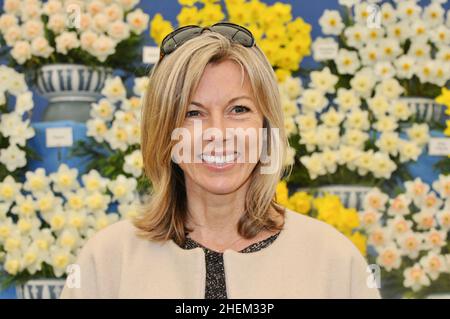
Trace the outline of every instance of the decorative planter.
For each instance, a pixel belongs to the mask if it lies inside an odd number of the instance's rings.
[[[65,279],[43,279],[41,280],[31,280],[25,283],[26,284],[16,285],[16,293],[18,299],[58,299],[63,289],[65,283]]]
[[[365,186],[339,185],[329,185],[327,186],[323,186],[316,188],[317,192],[317,196],[323,196],[327,193],[337,195],[340,199],[343,205],[348,208],[354,208],[358,211],[362,210],[363,202],[365,196],[373,187]],[[298,189],[301,190],[306,191],[306,189]]]
[[[99,99],[107,77],[112,73],[112,69],[100,68],[94,68],[83,65],[71,64],[50,64],[40,68],[37,73],[36,85],[38,90],[43,96],[49,100],[49,104],[45,110],[43,116],[42,121],[72,120],[79,122],[85,122],[89,119],[90,115],[91,104]]]
[[[401,100],[406,102],[412,110],[415,115],[415,122],[438,123],[445,124],[445,117],[446,119],[445,111],[445,107],[435,102],[433,99],[417,97],[402,97]]]

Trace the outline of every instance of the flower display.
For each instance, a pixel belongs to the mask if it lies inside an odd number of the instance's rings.
[[[149,16],[140,9],[135,9],[139,0],[92,1],[70,0],[51,0],[47,1],[33,0],[5,0],[0,18],[0,39],[1,43],[10,47],[10,55],[16,64],[26,69],[33,68],[50,63],[75,63],[93,66],[105,65],[126,70],[130,70],[139,56],[141,35],[148,26]]]
[[[450,116],[450,89],[444,88],[442,88],[441,94],[437,97],[436,98],[436,102],[446,107],[445,114]],[[450,154],[448,154],[446,158],[443,159],[436,164],[436,168],[437,168],[444,174],[449,175],[450,173]],[[443,132],[445,136],[450,137],[450,119],[447,115],[446,121],[446,126],[443,131]]]
[[[360,230],[360,222],[358,214],[356,210],[352,208],[348,208],[344,207],[338,196],[327,194],[325,196],[315,197],[311,194],[303,191],[298,191],[290,195],[286,181],[282,181],[277,185],[276,196],[276,201],[281,205],[296,212],[310,216],[327,223],[334,227],[346,236],[353,242],[363,255],[366,255],[366,237]]]
[[[448,239],[450,228],[450,176],[439,175],[439,179],[430,185],[426,184],[419,178],[404,182],[403,191],[392,197],[384,193],[377,188],[373,188],[364,199],[364,207],[360,214],[362,228],[367,232],[369,249],[373,249],[374,253],[371,257],[375,263],[381,267],[381,286],[386,285],[386,291],[394,285],[399,291],[393,292],[408,297],[420,297],[426,295],[430,291],[448,291],[450,287],[450,247]]]
[[[393,175],[405,173],[405,165],[418,159],[429,140],[429,126],[425,123],[414,123],[412,112],[409,106],[399,98],[403,89],[395,78],[382,79],[377,84],[374,79],[373,69],[365,68],[358,71],[350,82],[350,88],[338,87],[339,78],[327,66],[321,70],[311,72],[308,87],[300,91],[299,96],[296,100],[299,109],[298,113],[292,112],[291,125],[297,129],[297,133],[291,136],[291,145],[296,148],[297,165],[290,181],[300,184],[318,186],[327,183],[356,184],[373,185],[390,179]]]
[[[87,170],[97,168],[102,176],[114,179],[120,175],[136,178],[139,191],[145,190],[149,185],[143,173],[143,160],[140,148],[140,124],[142,99],[148,83],[148,77],[135,78],[132,95],[128,96],[127,90],[120,77],[110,77],[106,82],[102,92],[103,97],[97,102],[92,104],[91,118],[86,122],[88,141],[79,141],[71,154],[80,156],[93,155],[92,161],[87,166]]]
[[[283,80],[299,68],[300,63],[304,57],[310,54],[311,33],[311,26],[300,17],[292,18],[291,5],[279,2],[270,5],[258,0],[226,0],[222,3],[218,1],[208,1],[204,0],[192,1],[178,0],[183,7],[177,16],[178,27],[193,24],[207,26],[224,20],[244,26],[252,32],[258,45],[264,52],[274,68],[279,80]],[[163,38],[174,29],[171,23],[163,18],[161,14],[156,14],[150,22],[150,34],[157,44],[160,44]]]
[[[450,83],[450,40],[449,13],[444,9],[441,1],[432,1],[427,7],[421,7],[416,0],[388,2],[340,1],[342,8],[338,10],[325,10],[319,21],[323,35],[313,42],[312,49],[314,58],[330,71],[337,83],[336,88],[340,93],[340,103],[344,99],[350,103],[355,99],[346,90],[351,90],[371,108],[382,112],[384,107],[396,110],[398,105],[379,100],[377,96],[381,95],[390,100],[400,97],[418,97],[434,99],[439,93],[441,87],[448,87]],[[413,112],[412,117],[416,122],[426,122],[434,127],[438,118],[429,119]],[[406,110],[402,106],[399,110],[406,118]]]
[[[26,177],[23,183],[16,182],[12,177],[8,176],[0,182],[0,258],[4,269],[9,276],[8,281],[12,279],[21,281],[34,277],[44,276],[48,278],[65,276],[68,265],[74,262],[77,255],[85,242],[98,231],[122,218],[133,218],[139,214],[139,206],[141,199],[136,191],[137,181],[133,178],[128,178],[121,174],[113,180],[102,177],[95,169],[79,177],[77,169],[62,164],[56,172],[49,174],[42,168],[26,172]]]
[[[17,72],[13,69],[2,65],[0,68],[0,162],[0,178],[4,178],[8,175],[13,175],[17,177],[19,174],[19,170],[24,168],[27,163],[27,157],[34,154],[26,145],[27,140],[31,138],[35,135],[35,131],[30,125],[31,111],[34,105],[32,97],[32,93],[28,88],[23,74]]]

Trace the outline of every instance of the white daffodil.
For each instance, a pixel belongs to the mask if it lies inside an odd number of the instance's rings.
[[[429,230],[436,226],[435,214],[436,213],[432,211],[422,210],[420,212],[416,213],[412,216],[413,220],[416,222],[417,226],[418,229],[423,230]]]
[[[431,282],[423,268],[420,266],[421,265],[417,263],[411,267],[406,268],[403,273],[404,277],[403,285],[407,288],[411,288],[415,292],[420,290],[421,288],[425,286],[429,286]]]
[[[300,135],[299,145],[305,145],[306,148],[309,153],[313,152],[316,150],[317,146],[319,143],[318,136],[316,133],[316,129],[311,129],[313,130],[302,131]]]
[[[139,77],[134,80],[133,93],[138,96],[142,96],[146,94],[145,93],[149,84],[149,77],[145,76],[143,77]]]
[[[379,249],[388,245],[388,243],[392,243],[392,235],[388,229],[384,227],[380,227],[379,225],[376,225],[372,228],[368,229],[369,234],[368,237],[368,244],[372,245],[374,248]]]
[[[428,231],[428,232],[424,234],[425,245],[426,249],[430,250],[436,253],[439,253],[443,247],[447,245],[447,232],[442,230],[438,230],[434,228],[433,228]]]
[[[86,191],[91,193],[93,192],[97,192],[97,191],[101,192],[105,191],[108,181],[106,178],[102,177],[98,171],[94,169],[91,169],[88,174],[84,174],[81,178],[85,189],[86,189]]]
[[[396,39],[398,42],[403,43],[409,38],[411,37],[411,32],[410,23],[406,21],[400,21],[396,23],[388,26],[387,29],[387,34],[389,38]]]
[[[369,151],[361,152],[361,153],[359,157],[355,160],[355,165],[357,169],[357,171],[360,176],[364,176],[368,174],[370,172],[374,173],[375,159],[375,155],[373,150],[367,150]]]
[[[411,221],[407,220],[402,216],[397,215],[394,218],[388,219],[387,223],[387,227],[391,234],[395,236],[400,236],[404,234],[412,231],[412,227],[413,223]]]
[[[141,128],[138,121],[136,121],[136,124],[129,124],[125,126],[125,128],[127,132],[128,139],[127,143],[130,145],[135,145],[140,143],[141,135]],[[296,115],[298,113],[298,109],[295,103],[289,106],[291,107],[295,107],[295,113],[292,115]],[[293,117],[287,117],[288,119],[293,121]]]
[[[113,150],[117,150],[126,151],[129,145],[128,140],[129,140],[129,136],[128,131],[125,126],[120,124],[119,122],[114,122],[112,126],[109,131],[105,134],[105,139],[110,145]]]
[[[88,225],[88,213],[85,211],[76,211],[71,210],[67,211],[67,226],[75,229],[82,234],[84,233]]]
[[[35,245],[31,245],[23,250],[22,254],[22,258],[21,262],[23,266],[29,273],[33,275],[34,274],[42,269],[42,265],[44,261],[48,256],[41,251],[38,250]]]
[[[60,197],[55,196],[53,192],[49,190],[49,191],[43,193],[39,193],[35,195],[36,209],[40,212],[43,217],[47,214],[62,208],[63,199]]]
[[[400,95],[404,93],[404,89],[396,79],[392,78],[384,78],[376,87],[376,95],[382,95],[386,97],[391,100],[392,99],[396,99],[400,97]],[[395,72],[395,70],[391,65],[388,67],[392,67],[391,71]]]
[[[62,230],[65,226],[67,223],[67,217],[64,211],[60,210],[61,211],[56,211],[49,214],[45,218],[46,221],[50,226],[53,231],[58,232]]]
[[[1,123],[0,129],[0,131],[4,137],[9,137],[14,135],[14,128],[18,126],[22,121],[21,115],[19,113],[15,112],[10,112],[12,113],[7,113],[2,115],[0,119],[0,125]]]
[[[387,61],[380,61],[376,63],[374,67],[374,71],[378,79],[388,79],[392,78],[395,74],[395,70],[391,62]]]
[[[322,159],[322,158],[319,153],[315,153],[310,156],[304,156],[300,158],[301,163],[305,166],[311,179],[315,179],[320,176],[325,175],[327,171]]]
[[[107,121],[112,120],[114,114],[115,108],[115,106],[107,99],[103,98],[98,101],[98,103],[92,103],[91,105],[92,107],[90,113],[91,117],[98,118]]]
[[[18,252],[10,253],[6,254],[5,263],[4,261],[3,267],[6,272],[10,275],[14,276],[21,272],[23,269],[21,265],[22,265],[20,252],[16,251]]]
[[[323,162],[328,174],[332,174],[336,173],[337,167],[339,160],[340,153],[337,151],[329,149],[325,149],[322,153],[321,155]]]
[[[34,106],[32,94],[31,92],[26,92],[17,96],[16,100],[15,109],[14,107],[15,112],[21,115],[25,112],[30,111],[33,107]]]
[[[55,38],[56,48],[56,52],[66,55],[72,50],[80,47],[80,42],[76,32],[63,32],[63,33],[59,35]]]
[[[404,216],[409,214],[410,212],[409,207],[411,203],[412,202],[410,198],[404,194],[400,194],[396,196],[396,197],[389,200],[389,205],[388,214],[394,216]]]
[[[407,1],[402,1],[398,3],[397,8],[397,13],[399,18],[406,20],[413,21],[418,19],[419,18],[422,11],[422,8],[417,4],[415,0],[405,0]]]
[[[35,130],[30,125],[30,121],[28,118],[27,120],[19,122],[17,126],[15,127],[13,132],[10,136],[9,141],[10,145],[26,146],[25,145],[27,140],[35,136]]]
[[[417,40],[413,39],[407,53],[408,55],[409,56],[414,58],[415,60],[420,61],[429,60],[430,58],[431,47],[430,46],[426,41],[422,40]]]
[[[19,195],[22,188],[22,184],[15,181],[13,177],[9,175],[4,178],[4,179],[0,184],[0,201],[11,203],[15,200],[16,196]]]
[[[83,188],[81,188],[74,191],[70,191],[65,193],[64,195],[66,199],[66,201],[64,205],[64,209],[67,210],[80,211],[84,209],[85,209],[86,205],[85,199],[88,194],[86,190]]]
[[[432,185],[433,189],[437,191],[442,199],[450,199],[450,175],[446,175],[440,174],[438,178],[438,180],[434,181]]]
[[[79,244],[80,236],[78,232],[75,228],[66,228],[59,234],[56,240],[57,245],[61,247],[69,250],[72,251],[77,248],[78,248]]]
[[[434,76],[436,72],[436,68],[435,70],[436,64],[431,60],[425,60],[427,61],[421,60],[423,61],[418,61],[415,68],[415,75],[420,79],[421,83],[426,83],[426,82],[430,83],[434,82]]]
[[[368,3],[364,1],[361,1],[361,2],[354,5],[354,14],[355,22],[361,25],[365,25],[367,23],[369,16],[369,10]]]
[[[15,205],[12,209],[11,212],[14,214],[18,215],[19,217],[23,217],[28,218],[35,217],[36,213],[36,203],[32,196],[30,195],[24,195],[20,194],[16,196],[15,201]]]
[[[381,95],[376,95],[376,96],[367,100],[367,103],[370,110],[374,113],[377,118],[385,117],[390,107],[388,100],[385,96]]]
[[[422,181],[419,177],[418,177],[411,181],[406,181],[404,184],[406,190],[406,194],[412,199],[413,199],[416,206],[420,206],[420,204],[416,204],[421,202],[425,197],[429,191],[430,190],[430,186]]]
[[[335,86],[339,78],[335,75],[333,75],[328,67],[327,67],[320,71],[315,71],[311,72],[311,80],[310,87],[314,88],[326,93],[334,93],[335,91]]]
[[[378,188],[372,188],[366,195],[363,202],[363,206],[365,210],[369,209],[373,209],[377,211],[381,211],[384,210],[389,198],[386,194],[382,193]]]
[[[436,60],[441,61],[444,63],[450,63],[450,45],[440,45],[438,46],[438,50],[436,53]]]
[[[129,219],[133,219],[141,215],[141,206],[140,206],[133,201],[134,202],[124,203],[120,203],[118,206],[118,211],[123,218]]]
[[[134,126],[139,124],[136,119],[133,111],[125,111],[119,110],[114,113],[114,123],[117,123],[117,125],[124,125],[122,126],[130,125]]]
[[[367,43],[367,45],[359,50],[359,53],[361,58],[361,62],[363,66],[371,66],[381,59],[381,52],[379,47],[374,43]]]
[[[365,111],[357,109],[356,110],[348,113],[345,120],[344,125],[345,128],[349,129],[353,129],[357,130],[364,131],[368,130],[370,128],[369,115],[368,111]]]
[[[130,25],[130,29],[131,29],[133,33],[140,34],[148,27],[149,21],[149,15],[145,14],[141,9],[137,9],[127,14],[126,19],[127,23]]]
[[[8,217],[0,222],[0,244],[3,244],[7,238],[9,238],[13,233],[17,231],[17,227],[15,223],[13,222],[12,218]]]
[[[382,267],[388,272],[389,272],[395,269],[399,269],[401,265],[401,252],[395,245],[391,244],[390,245],[377,249],[378,253],[378,256],[376,260],[377,264]]]
[[[376,152],[373,158],[373,165],[372,172],[374,176],[374,177],[379,178],[389,179],[394,171],[397,169],[397,165],[390,158],[387,154],[380,152]]]
[[[416,259],[419,255],[420,251],[423,250],[423,238],[422,234],[413,232],[412,231],[408,231],[396,237],[397,243],[400,249],[401,254],[407,256],[411,259]]]
[[[322,15],[319,20],[319,25],[321,26],[322,32],[323,34],[330,35],[338,35],[341,33],[345,26],[342,20],[342,18],[338,10],[330,10],[326,9]]]
[[[391,106],[391,107],[389,111],[389,114],[399,120],[405,121],[412,115],[412,111],[410,106],[404,101],[400,99],[396,99],[390,102]]]
[[[93,192],[95,193],[88,194],[85,200],[86,207],[91,211],[95,212],[99,212],[106,211],[111,200],[111,198],[109,195],[103,194],[99,192]]]
[[[101,93],[103,95],[111,102],[114,103],[122,100],[126,98],[126,89],[120,77],[116,76],[117,77],[109,78],[106,80],[105,85]]]
[[[4,243],[3,244],[3,248],[7,253],[11,253],[16,252],[22,250],[30,245],[30,240],[27,236],[23,236],[18,232],[14,232],[12,235],[5,239]]]
[[[355,74],[355,73],[360,67],[361,66],[360,61],[358,55],[356,51],[351,51],[344,49],[340,49],[336,58],[336,64],[339,74]]]
[[[302,93],[298,101],[301,106],[301,110],[304,112],[315,112],[319,113],[328,105],[328,101],[324,95],[324,93],[319,90],[315,89],[307,89],[302,92]]]
[[[439,3],[434,2],[427,6],[424,10],[422,16],[422,18],[427,26],[430,27],[441,25],[444,23],[444,17],[445,11],[441,4]]]
[[[130,27],[124,22],[119,20],[117,21],[112,21],[110,25],[107,28],[107,34],[114,40],[118,42],[119,42],[126,39],[130,37]]]
[[[93,228],[97,231],[99,231],[112,224],[116,222],[117,222],[118,218],[119,218],[118,214],[114,213],[110,213],[108,214],[104,212],[99,212],[101,213],[96,214],[94,220]]]
[[[14,144],[13,144],[4,149],[0,149],[0,162],[3,163],[6,167],[8,171],[13,172],[17,169],[25,166],[26,164],[26,155],[24,151],[23,151]]]
[[[438,27],[431,31],[429,31],[429,35],[430,39],[436,46],[443,45],[449,45],[450,41],[450,27],[445,26],[443,25],[439,25]]]
[[[375,80],[376,76],[370,68],[364,68],[357,72],[354,76],[350,81],[351,88],[360,96],[365,98],[369,97],[372,93],[373,88],[375,84]]]
[[[441,228],[442,229],[448,231],[450,230],[450,209],[446,209],[439,211],[436,215],[437,220],[439,225]]]
[[[53,191],[63,193],[79,188],[79,184],[77,180],[78,174],[78,170],[75,168],[70,168],[65,164],[59,165],[58,171],[49,175],[49,176],[53,183]]]
[[[431,83],[441,87],[446,85],[445,84],[450,78],[450,62],[433,61],[433,75],[429,81]]]
[[[137,186],[137,180],[134,178],[128,178],[121,174],[114,180],[110,180],[108,184],[108,188],[113,195],[113,199],[118,201],[122,203],[126,203],[131,201],[135,198],[134,194]]]
[[[365,132],[357,129],[349,129],[343,134],[341,142],[345,145],[350,146],[356,149],[358,149],[362,150],[365,142],[369,139],[369,135]]]
[[[399,137],[398,133],[394,132],[383,132],[377,140],[376,139],[375,145],[383,152],[395,156],[398,154],[398,147]]]
[[[427,144],[430,138],[429,130],[429,126],[426,124],[422,124],[414,123],[410,128],[406,130],[407,134],[410,139],[414,141],[421,146],[423,146]]]
[[[379,44],[379,42],[383,40],[385,36],[385,28],[371,28],[368,30],[367,37],[368,38],[367,41],[369,42],[373,42]],[[380,53],[381,55],[381,52]]]
[[[41,221],[39,220],[37,216],[33,217],[21,217],[17,220],[16,225],[17,225],[17,229],[21,234],[22,236],[27,235],[28,235],[34,231],[39,229],[41,225]]]
[[[416,161],[422,152],[422,148],[416,143],[412,141],[400,140],[399,142],[399,146],[400,162],[403,163],[413,160]]]
[[[72,263],[76,260],[75,256],[72,254],[68,248],[62,248],[57,246],[53,246],[51,250],[50,255],[47,262],[53,267],[53,270],[56,277],[61,277],[65,274],[67,266]]]
[[[376,228],[382,216],[382,214],[381,213],[375,210],[371,209],[366,209],[359,213],[360,220],[361,224],[361,227],[365,229],[371,231],[369,230]]]
[[[366,44],[367,40],[367,29],[364,27],[360,25],[357,24],[352,26],[348,27],[344,30],[344,34],[346,38],[346,42],[348,46],[355,48],[361,49]]]
[[[430,251],[427,255],[422,257],[419,262],[429,277],[433,280],[434,280],[438,279],[439,275],[447,271],[446,262],[443,256],[436,253]]]
[[[296,133],[297,133],[297,127],[293,118],[291,117],[286,117],[284,122],[284,126],[286,133],[287,136],[290,136]]]
[[[95,119],[89,119],[86,123],[87,128],[87,132],[86,135],[90,137],[92,137],[97,141],[95,142],[102,143],[105,139],[105,137],[108,131],[108,128],[104,120],[97,118],[93,118]]]
[[[295,116],[295,120],[299,129],[301,133],[308,131],[314,130],[317,126],[317,119],[315,114],[313,113],[310,113],[306,114],[302,114]]]
[[[333,102],[337,104],[341,110],[346,111],[352,110],[351,114],[356,111],[358,111],[358,110],[361,105],[361,100],[354,90],[342,88],[338,88],[337,95]]]
[[[398,128],[398,124],[395,118],[391,116],[380,116],[377,121],[373,126],[377,131],[382,132],[391,132]]]
[[[382,25],[386,26],[390,26],[391,25],[397,21],[397,13],[394,7],[389,3],[383,3],[381,6],[381,21]]]
[[[360,153],[360,151],[353,147],[344,145],[341,145],[338,151],[339,151],[339,164],[342,165],[346,165],[349,170],[353,171],[356,169],[355,160],[359,157]]]
[[[41,193],[46,192],[49,190],[50,180],[46,175],[45,169],[43,168],[39,168],[34,171],[28,171],[25,173],[26,179],[26,181],[23,186],[24,190],[31,192],[34,195]]]
[[[125,172],[134,176],[135,177],[139,177],[142,175],[143,171],[143,159],[142,154],[140,150],[135,150],[130,154],[126,156],[125,157],[125,162],[123,168],[124,172]]]
[[[331,108],[326,112],[321,114],[320,117],[321,120],[326,126],[331,128],[338,127],[344,119],[345,115],[342,113],[335,110],[337,109]]]
[[[399,41],[397,39],[393,38],[384,38],[380,40],[379,40],[378,44],[381,54],[381,58],[385,60],[392,61],[399,56],[402,52]]]
[[[55,241],[55,237],[52,234],[51,230],[47,228],[44,228],[31,233],[31,240],[36,248],[44,254],[48,254],[50,251],[50,249]]]
[[[437,195],[434,191],[432,191],[425,195],[425,196],[420,202],[420,207],[429,211],[433,211],[436,212],[441,206],[443,202]]]

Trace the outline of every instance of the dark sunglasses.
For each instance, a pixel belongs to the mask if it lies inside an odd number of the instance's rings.
[[[170,33],[163,40],[160,49],[160,56],[159,63],[163,58],[163,57],[173,52],[177,48],[187,41],[202,34],[206,30],[207,30],[219,33],[231,40],[235,41],[246,47],[251,47],[255,45],[255,40],[251,32],[246,28],[236,24],[228,22],[220,22],[208,27],[203,27],[196,25],[188,25],[177,29]]]

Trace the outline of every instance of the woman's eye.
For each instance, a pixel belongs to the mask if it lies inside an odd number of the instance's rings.
[[[186,113],[186,117],[192,117],[199,116],[200,114],[200,112],[195,110],[191,111],[189,111]]]
[[[241,105],[237,105],[239,106],[235,106],[232,111],[235,113],[245,113],[249,111],[250,109],[248,107]]]

